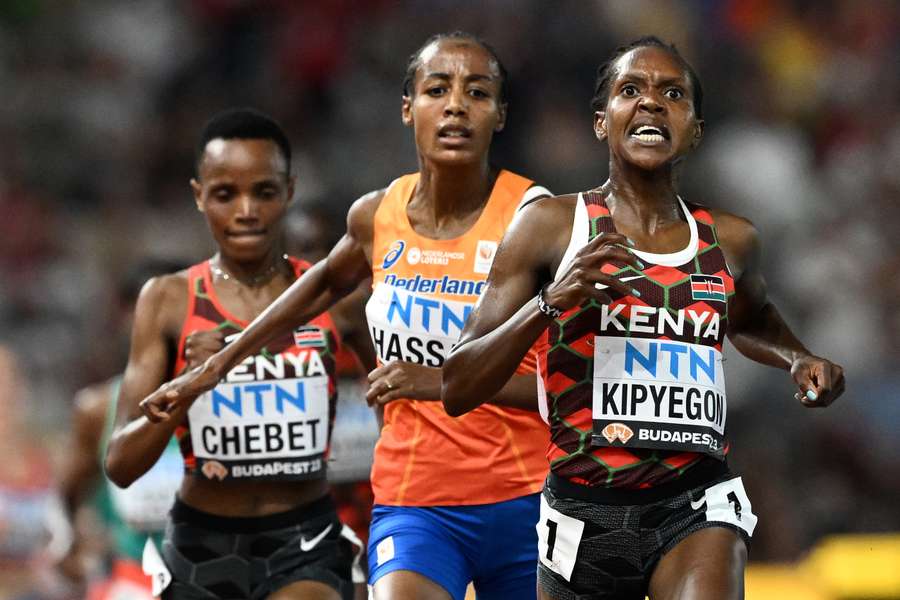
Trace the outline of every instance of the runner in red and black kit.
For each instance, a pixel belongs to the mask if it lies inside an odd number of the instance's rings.
[[[109,443],[105,467],[111,481],[126,488],[153,465],[174,433],[184,456],[185,474],[171,512],[160,556],[152,547],[144,552],[144,568],[152,573],[164,600],[261,598],[335,600],[352,598],[353,534],[339,522],[326,480],[326,465],[336,401],[334,354],[339,343],[332,317],[324,312],[297,329],[288,330],[234,366],[208,392],[184,404],[161,422],[150,422],[139,410],[139,401],[159,385],[201,362],[230,342],[280,294],[304,275],[310,264],[284,255],[283,220],[295,189],[290,171],[290,144],[280,127],[270,118],[253,110],[241,109],[219,113],[206,125],[198,147],[197,178],[191,182],[198,210],[204,214],[219,250],[212,258],[181,272],[152,279],[142,290],[137,305],[129,360],[118,400],[115,430]]]
[[[748,358],[790,371],[799,392],[794,396],[808,406],[827,406],[844,391],[843,369],[810,353],[791,332],[767,297],[764,279],[758,269],[759,244],[753,224],[737,216],[684,201],[676,192],[677,165],[702,139],[702,90],[697,75],[674,48],[651,36],[619,49],[600,69],[594,101],[596,136],[610,145],[609,180],[599,188],[581,194],[542,199],[521,211],[498,250],[484,295],[444,368],[443,399],[449,413],[468,411],[505,380],[534,341],[541,340],[539,393],[542,412],[551,429],[550,474],[545,485],[539,524],[539,592],[544,599],[729,599],[742,597],[747,548],[756,520],[740,479],[729,472],[725,459],[729,449],[725,436],[727,406],[721,352],[725,334]]]

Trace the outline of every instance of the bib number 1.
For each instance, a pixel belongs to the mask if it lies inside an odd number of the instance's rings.
[[[584,530],[584,522],[563,514],[548,505],[545,496],[541,495],[540,518],[537,524],[539,558],[543,565],[563,577],[566,581],[570,581],[576,562],[578,549]]]

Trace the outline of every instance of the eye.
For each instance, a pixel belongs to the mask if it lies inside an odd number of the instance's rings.
[[[274,188],[270,187],[262,188],[258,193],[259,197],[264,200],[272,200],[277,198],[278,194],[278,190]]]
[[[222,202],[226,202],[230,200],[232,195],[231,191],[227,188],[217,188],[211,193],[211,197],[218,201]]]
[[[470,95],[476,98],[482,99],[483,98],[489,98],[490,94],[484,90],[478,88],[474,88],[469,91]]]
[[[636,86],[632,84],[625,84],[621,90],[621,94],[627,97],[634,97],[638,95],[638,90]]]
[[[432,97],[440,97],[445,93],[446,89],[442,86],[433,86],[426,89],[426,94]]]
[[[684,97],[684,94],[682,90],[678,88],[671,88],[665,91],[666,97],[672,100],[678,100]]]

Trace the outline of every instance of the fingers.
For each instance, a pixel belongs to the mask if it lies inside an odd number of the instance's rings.
[[[390,362],[382,365],[373,370],[368,374],[367,379],[371,383],[384,376],[392,370],[394,363]]]
[[[155,392],[155,393],[141,401],[139,405],[142,412],[149,421],[153,423],[158,423],[166,421],[170,418],[168,413],[159,406],[163,401],[160,397],[159,392]]]
[[[798,392],[793,395],[798,400],[805,406],[810,408],[827,407],[844,392],[845,386],[842,367],[822,358],[814,357],[807,359],[800,369],[793,371],[795,381],[798,385]]]
[[[366,400],[368,405],[372,406],[385,404],[391,400],[402,396],[403,391],[400,386],[391,382],[387,375],[370,381],[370,385],[366,395]]]

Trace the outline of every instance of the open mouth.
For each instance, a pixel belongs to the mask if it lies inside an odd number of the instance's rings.
[[[449,124],[451,125],[445,125],[439,128],[438,133],[438,138],[449,139],[471,138],[471,130],[468,128],[461,125]]]
[[[669,133],[666,127],[661,125],[660,126],[643,124],[645,125],[636,125],[631,131],[630,136],[645,143],[659,143],[670,139]]]

